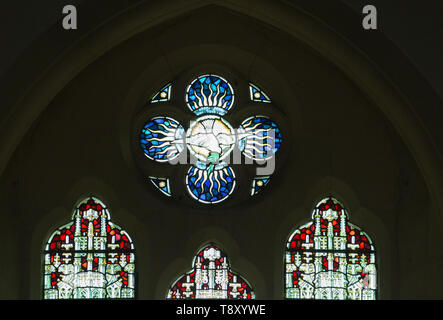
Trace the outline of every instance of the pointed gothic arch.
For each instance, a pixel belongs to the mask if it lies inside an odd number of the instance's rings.
[[[175,300],[178,299],[244,299],[248,300],[255,299],[255,294],[250,284],[240,275],[232,270],[227,255],[214,244],[210,243],[198,251],[194,258],[192,269],[188,272],[177,279],[170,288],[167,295],[167,299]]]
[[[91,197],[82,201],[74,211],[70,222],[54,231],[48,241],[44,252],[43,299],[113,299],[117,298],[130,299],[135,298],[135,249],[129,234],[111,221],[110,213],[104,204],[98,199]]]
[[[349,222],[349,215],[342,204],[333,197],[329,197],[319,202],[312,212],[312,221],[296,229],[290,236],[286,246],[285,257],[285,298],[289,299],[366,300],[375,300],[377,296],[377,272],[375,247],[371,239],[363,230]]]

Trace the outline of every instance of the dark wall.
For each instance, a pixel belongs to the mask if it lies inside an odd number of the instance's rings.
[[[9,275],[1,289],[0,296],[4,298],[40,299],[41,290],[41,251],[52,230],[68,221],[76,202],[92,193],[109,205],[113,220],[127,230],[133,238],[137,249],[140,299],[162,299],[169,284],[190,267],[192,256],[201,244],[210,240],[219,242],[230,256],[233,266],[253,284],[258,298],[282,299],[282,256],[286,239],[292,230],[309,219],[313,205],[330,192],[341,199],[350,211],[351,221],[363,228],[373,237],[378,249],[381,298],[442,298],[440,293],[442,258],[433,248],[442,242],[441,234],[429,231],[439,229],[441,222],[437,217],[427,181],[411,147],[373,98],[357,85],[358,75],[350,76],[353,71],[331,63],[326,52],[320,53],[287,33],[248,16],[219,7],[209,7],[190,12],[142,32],[97,57],[54,96],[24,135],[1,178],[0,189],[0,213],[8,225],[6,235],[11,241],[2,257],[1,270]],[[255,199],[239,196],[234,204],[216,210],[196,208],[180,198],[168,199],[148,184],[134,157],[132,125],[139,111],[144,109],[147,98],[170,79],[181,89],[198,72],[207,72],[218,70],[234,80],[239,89],[249,81],[258,82],[271,96],[276,105],[256,110],[273,113],[284,127],[285,155],[268,189]],[[5,65],[9,65],[26,45],[18,44],[5,52]],[[231,118],[235,123],[248,112],[254,112],[254,106],[240,105]],[[26,40],[31,42],[45,26],[42,20],[31,20],[35,33]],[[410,281],[411,271],[424,268],[430,272],[414,274],[415,282]],[[336,23],[338,27],[358,20],[355,11],[354,19]],[[179,171],[171,174],[175,181],[183,181]],[[420,241],[411,240],[411,229],[420,236]],[[179,107],[184,105],[179,93],[174,103]],[[393,64],[397,59],[389,57],[386,64]],[[47,19],[54,19],[56,12],[52,11]],[[372,93],[379,96],[384,88]],[[224,35],[214,40],[213,34]],[[431,58],[423,63],[423,71]],[[199,36],[188,37],[198,31]],[[212,28],[199,28],[209,24]],[[25,72],[17,77],[30,75]]]
[[[380,0],[367,1],[363,0],[340,0],[353,10],[355,15],[360,17],[363,6],[367,4],[375,5],[379,11],[379,30],[390,39],[411,60],[439,94],[443,98],[443,81],[441,75],[443,71],[443,65],[440,60],[443,53],[443,45],[439,40],[443,34],[443,23],[440,16],[443,6],[440,0],[428,0],[424,2],[416,0],[392,0],[388,1]],[[12,64],[16,62],[21,53],[42,35],[46,30],[61,20],[63,6],[70,4],[80,7],[84,6],[85,0],[48,0],[41,2],[28,0],[10,1],[3,3],[0,13],[1,26],[0,31],[0,36],[4,44],[0,53],[0,76]],[[104,12],[114,5],[113,1],[95,0],[88,1],[91,8]],[[327,6],[332,0],[313,0],[316,6]],[[82,11],[79,11],[80,26],[81,28]],[[125,1],[126,4],[132,4],[140,1]],[[97,13],[97,18],[102,16]],[[84,10],[90,10],[88,6]],[[356,24],[356,28],[361,26]]]

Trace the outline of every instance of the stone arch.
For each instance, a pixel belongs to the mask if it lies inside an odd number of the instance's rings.
[[[59,62],[54,64],[18,101],[5,120],[6,125],[1,136],[9,139],[0,143],[3,147],[0,169],[2,173],[13,152],[32,123],[48,104],[51,99],[77,74],[94,60],[112,47],[148,28],[190,11],[205,7],[218,6],[249,16],[274,26],[294,36],[305,43],[341,69],[348,76],[370,97],[392,123],[414,157],[426,181],[432,197],[440,212],[443,189],[441,181],[443,176],[438,154],[425,131],[408,107],[404,99],[366,58],[335,33],[296,7],[278,2],[262,2],[251,10],[250,5],[247,1],[225,2],[214,0],[209,2],[189,1],[185,5],[178,1],[171,1],[163,5],[153,5],[143,4],[129,11],[125,10],[123,15],[116,15],[114,19],[106,22],[106,31],[103,24],[85,36],[59,58]],[[85,48],[89,55],[85,55],[81,53]],[[286,24],[285,21],[292,21],[294,24]],[[20,120],[12,122],[12,118]]]
[[[274,259],[275,266],[274,281],[275,285],[274,294],[277,298],[284,298],[284,266],[283,259],[287,241],[292,233],[299,227],[311,221],[312,221],[312,212],[317,203],[328,196],[336,197],[347,209],[350,222],[359,227],[370,236],[376,248],[376,255],[378,270],[378,299],[387,299],[391,298],[391,271],[390,267],[393,260],[393,252],[394,248],[391,242],[391,237],[388,226],[373,212],[374,208],[368,209],[361,205],[359,198],[353,189],[346,183],[334,177],[325,177],[316,182],[311,184],[311,188],[307,191],[302,204],[288,211],[275,235],[274,255],[281,254]]]
[[[157,285],[155,299],[165,299],[170,286],[184,274],[190,270],[196,253],[201,249],[205,247],[209,244],[214,244],[222,250],[228,257],[232,269],[243,277],[251,286],[255,293],[256,299],[263,299],[269,295],[266,289],[265,282],[261,273],[253,263],[251,263],[247,256],[241,253],[238,244],[227,231],[216,227],[210,227],[196,231],[189,239],[184,246],[184,249],[180,255],[174,259],[170,260],[170,262],[159,277],[159,280]]]
[[[136,255],[149,255],[149,248],[147,248],[146,238],[141,236],[146,230],[140,230],[141,223],[137,217],[125,209],[123,203],[120,207],[118,197],[109,186],[98,179],[93,177],[85,177],[84,179],[80,179],[71,189],[68,195],[55,204],[48,204],[46,213],[40,216],[38,223],[34,227],[30,239],[30,250],[28,256],[32,265],[39,266],[30,270],[28,286],[30,299],[42,299],[43,277],[43,267],[44,251],[48,240],[55,230],[73,220],[72,215],[80,203],[92,196],[105,204],[110,214],[111,221],[128,233],[135,247],[135,251]],[[136,256],[136,275],[140,264]],[[138,293],[140,286],[137,278],[136,290]]]

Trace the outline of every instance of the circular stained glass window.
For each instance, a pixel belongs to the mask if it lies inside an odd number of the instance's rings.
[[[255,115],[243,120],[240,126],[237,130],[223,117],[234,108],[234,91],[230,83],[223,77],[211,74],[206,74],[195,78],[187,87],[185,94],[185,102],[195,117],[186,130],[183,125],[170,117],[164,116],[151,118],[141,130],[139,142],[146,157],[157,162],[171,162],[186,150],[196,159],[197,163],[188,163],[189,168],[184,178],[184,182],[190,196],[200,203],[213,204],[225,201],[234,192],[236,184],[236,176],[234,170],[228,161],[235,147],[246,157],[254,160],[270,160],[280,148],[282,141],[282,135],[277,124],[268,117]],[[250,83],[251,102],[271,102],[267,94],[256,86]],[[151,182],[164,193],[171,197],[168,178],[150,176]],[[271,176],[258,176],[253,179],[252,184],[251,195],[258,193],[260,189],[268,184]],[[169,84],[153,97],[150,103],[168,101],[170,95],[164,94],[158,98],[160,94],[166,90],[170,93],[173,84]],[[261,96],[257,98],[257,91]]]

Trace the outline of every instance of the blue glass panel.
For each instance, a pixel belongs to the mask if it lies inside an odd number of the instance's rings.
[[[270,180],[270,176],[263,176],[261,177],[257,177],[253,179],[251,191],[251,196],[255,195],[256,194],[262,190],[268,183]]]
[[[270,103],[271,101],[269,97],[265,92],[255,85],[251,83],[250,84],[250,99],[253,101],[257,102],[261,102]]]
[[[170,186],[169,181],[169,179],[165,178],[149,177],[150,180],[159,191],[160,189],[160,191],[168,196],[171,196]]]
[[[172,86],[173,85],[169,84],[162,89],[152,97],[151,102],[152,103],[162,102],[169,101],[171,96],[171,92]]]
[[[241,124],[241,129],[239,132],[239,138],[238,142],[240,150],[242,151],[244,155],[252,159],[258,160],[269,159],[277,152],[281,145],[282,139],[281,131],[275,123],[267,117],[263,116],[255,116],[247,119]]]
[[[233,90],[230,84],[224,79],[219,76],[213,75],[202,75],[193,81],[186,91],[186,101],[188,106],[196,115],[209,114],[225,115],[229,111],[233,104],[234,99]]]
[[[145,154],[149,159],[161,162],[171,160],[178,156],[183,149],[183,139],[184,129],[176,120],[166,117],[156,117],[147,122],[141,131],[140,136],[140,144]]]
[[[194,165],[190,168],[186,177],[186,182],[188,189],[193,198],[201,202],[210,204],[211,203],[218,203],[228,198],[235,188],[235,175],[233,170],[228,165],[223,163],[216,165],[211,164],[207,165],[200,163],[198,167]],[[203,165],[205,169],[201,169]]]

